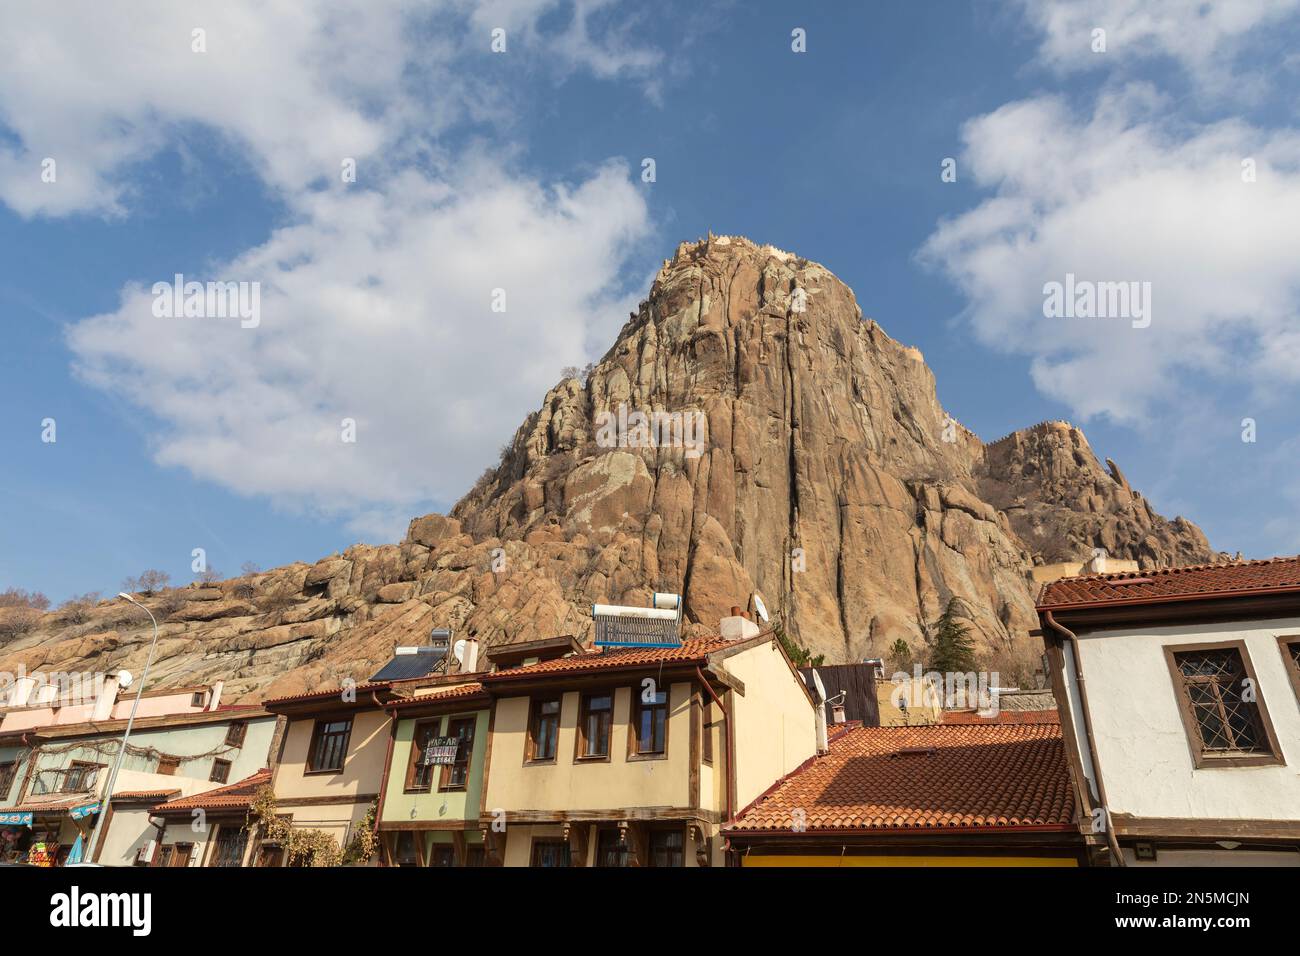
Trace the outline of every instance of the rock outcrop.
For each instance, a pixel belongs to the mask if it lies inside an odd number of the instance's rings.
[[[401,544],[357,547],[319,561],[151,597],[165,615],[157,675],[159,683],[224,679],[233,698],[290,693],[369,674],[400,643],[420,642],[437,625],[490,644],[566,634],[587,637],[592,602],[645,604],[654,589],[681,592],[691,630],[708,630],[757,588],[793,639],[834,661],[886,655],[898,639],[912,646],[953,596],[991,661],[1035,658],[1032,565],[1088,557],[1097,548],[1148,567],[1220,560],[1196,525],[1159,516],[1110,461],[1104,470],[1079,430],[1064,423],[1041,423],[987,446],[943,411],[924,357],[863,317],[850,289],[817,263],[739,237],[712,237],[679,247],[605,356],[584,377],[561,380],[519,429],[501,459],[448,514],[415,518]],[[55,611],[0,651],[0,666],[69,670],[140,667],[147,634],[129,608],[101,604],[80,624]]]

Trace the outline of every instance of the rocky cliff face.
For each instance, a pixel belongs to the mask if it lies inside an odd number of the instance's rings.
[[[417,518],[401,544],[354,548],[321,561],[151,597],[166,614],[157,680],[176,683],[224,679],[233,698],[289,693],[368,675],[400,643],[420,642],[435,625],[491,643],[588,632],[591,602],[644,604],[653,590],[681,591],[692,627],[703,631],[757,588],[793,638],[834,661],[884,655],[897,639],[918,645],[921,621],[933,619],[953,595],[992,660],[1036,656],[1031,565],[1087,557],[1095,548],[1151,566],[1219,560],[1195,524],[1158,516],[1111,462],[1104,471],[1079,430],[1060,422],[1038,425],[986,446],[942,410],[924,358],[863,317],[850,290],[819,264],[738,237],[681,245],[615,343],[585,378],[561,381],[517,431],[507,451],[448,515]],[[78,624],[56,611],[4,649],[0,668],[103,669],[141,666],[147,634],[128,608],[100,605]]]

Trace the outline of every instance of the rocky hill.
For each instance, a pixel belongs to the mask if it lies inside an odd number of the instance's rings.
[[[834,662],[887,654],[897,638],[918,646],[921,621],[932,620],[955,595],[987,661],[1004,668],[1035,657],[1032,565],[1087,558],[1097,548],[1148,567],[1220,560],[1194,523],[1160,517],[1109,460],[1103,469],[1080,430],[1059,422],[1038,424],[987,446],[941,409],[924,357],[863,317],[851,290],[820,265],[740,237],[712,237],[679,247],[605,356],[584,377],[562,380],[519,428],[505,453],[449,514],[416,518],[401,544],[353,547],[340,555],[213,584],[160,592],[145,598],[164,623],[155,680],[171,684],[226,680],[228,700],[302,691],[368,675],[398,644],[421,642],[438,625],[489,644],[565,634],[587,637],[592,602],[644,604],[652,590],[681,591],[692,628],[703,631],[757,588],[793,638]],[[149,635],[140,613],[120,603],[46,614],[0,649],[0,670],[140,669]]]

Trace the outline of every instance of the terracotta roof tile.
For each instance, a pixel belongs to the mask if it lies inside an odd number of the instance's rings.
[[[292,702],[307,702],[317,700],[323,700],[342,695],[345,691],[344,687],[340,686],[320,691],[265,699],[262,706]],[[358,683],[353,687],[345,689],[359,694],[388,689],[391,682],[384,682],[364,682]]]
[[[1038,605],[1039,611],[1102,605],[1124,604],[1129,605],[1277,590],[1300,590],[1300,557],[1281,557],[1272,559],[1229,564],[1208,565],[1065,578],[1046,584],[1040,594]]]
[[[433,693],[417,695],[394,702],[388,706],[397,707],[405,707],[474,697],[482,693],[484,689],[483,684],[479,682],[473,682],[447,690],[437,691]]]
[[[235,783],[204,792],[166,802],[154,807],[154,813],[188,812],[196,809],[211,810],[240,809],[249,807],[258,790],[271,782],[272,770],[264,769]]]
[[[97,802],[98,798],[94,794],[86,793],[70,796],[60,793],[53,794],[31,795],[21,804],[8,807],[0,807],[0,813],[23,813],[27,812],[40,813],[69,810]]]
[[[614,668],[667,663],[703,663],[709,654],[737,642],[717,637],[685,641],[680,647],[666,648],[603,648],[597,651],[545,661],[530,665],[491,673],[483,676],[485,682],[508,680],[538,675],[580,673]]]
[[[932,832],[937,829],[1027,827],[1066,831],[1074,829],[1074,799],[1059,728],[1051,724],[1003,724],[857,728],[833,740],[829,751],[790,775],[739,815],[729,832],[791,831],[801,809],[807,831],[850,829]]]
[[[995,724],[1060,724],[1059,712],[1055,710],[1027,711],[1017,711],[1001,710],[995,716],[985,717],[974,711],[944,711],[941,716],[941,723],[948,724],[984,725]]]
[[[160,789],[162,790],[134,791],[125,791],[114,793],[112,800],[164,800],[180,793],[180,789]]]

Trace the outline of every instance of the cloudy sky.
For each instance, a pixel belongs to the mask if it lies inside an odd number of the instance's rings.
[[[315,558],[358,541],[396,541],[410,516],[451,506],[568,366],[600,356],[677,242],[707,233],[741,233],[821,261],[854,288],[866,313],[927,356],[947,409],[988,441],[1045,418],[1072,419],[1165,512],[1197,520],[1217,548],[1261,557],[1300,549],[1300,0],[1050,0],[845,4],[643,4],[605,0],[437,0],[3,3],[0,63],[0,301],[5,335],[0,377],[0,585],[42,590],[57,601],[156,566],[188,581],[195,547],[221,572]],[[1044,317],[1043,285],[1070,274],[1087,281],[1150,283],[1150,321]],[[152,287],[175,277],[260,284],[258,320],[157,317]],[[341,441],[342,420],[355,421],[355,442]]]

